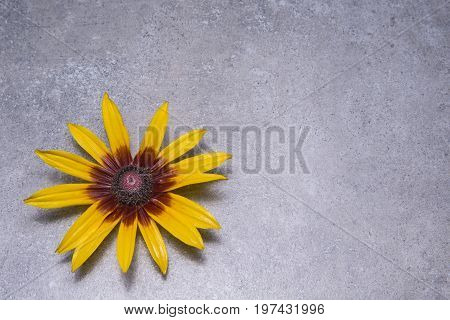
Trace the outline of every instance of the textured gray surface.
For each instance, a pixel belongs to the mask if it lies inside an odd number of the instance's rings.
[[[0,297],[17,299],[124,298],[160,299],[167,298],[280,298],[441,299],[449,296],[449,163],[450,5],[442,1],[302,1],[143,1],[0,1],[0,103],[2,118],[1,135],[0,244]],[[34,148],[58,148],[79,152],[66,130],[67,121],[86,125],[104,137],[99,106],[101,94],[107,90],[120,106],[136,147],[139,128],[145,125],[158,104],[165,98],[171,102],[172,125],[292,125],[311,127],[303,152],[311,174],[244,174],[239,168],[241,144],[234,139],[231,180],[188,191],[190,195],[214,212],[224,229],[205,234],[206,248],[201,254],[182,245],[168,235],[169,271],[165,278],[160,275],[140,238],[130,273],[122,275],[115,257],[115,236],[110,238],[79,273],[70,273],[70,257],[58,256],[53,250],[82,208],[46,212],[23,205],[21,200],[37,189],[71,179],[42,164],[33,153]],[[218,151],[225,147],[225,140],[209,145]]]

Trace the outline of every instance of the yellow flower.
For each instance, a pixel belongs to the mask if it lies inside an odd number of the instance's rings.
[[[170,191],[188,185],[226,179],[223,175],[204,173],[215,168],[232,156],[222,151],[204,154],[173,162],[198,144],[206,130],[193,130],[181,136],[166,147],[160,150],[168,120],[168,103],[164,102],[156,112],[145,133],[138,152],[134,158],[131,156],[129,136],[117,106],[105,92],[102,102],[102,111],[105,129],[109,140],[110,148],[88,129],[80,125],[68,124],[70,132],[77,142],[97,163],[92,162],[72,153],[56,150],[36,150],[36,154],[47,164],[63,172],[87,181],[87,183],[61,184],[38,191],[25,200],[26,204],[42,208],[56,208],[80,205],[91,205],[88,209],[79,217],[67,232],[56,251],[61,254],[73,249],[72,264],[72,271],[76,270],[88,259],[114,227],[119,224],[117,244],[117,258],[123,272],[127,272],[134,253],[136,233],[138,228],[153,258],[164,275],[167,271],[168,259],[166,248],[158,228],[158,224],[184,243],[199,249],[204,249],[203,239],[197,229],[221,228],[219,223],[206,209],[194,202]]]

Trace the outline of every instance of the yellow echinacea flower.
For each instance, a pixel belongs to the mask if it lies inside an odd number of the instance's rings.
[[[181,136],[160,151],[168,120],[168,103],[164,102],[156,112],[146,131],[136,156],[131,157],[129,136],[117,106],[105,92],[102,102],[102,111],[105,129],[110,145],[110,149],[90,130],[80,125],[68,124],[70,132],[77,142],[97,163],[89,161],[80,156],[60,150],[36,150],[36,154],[47,164],[63,172],[87,181],[87,183],[61,184],[38,191],[25,200],[26,204],[42,208],[57,208],[80,205],[90,205],[88,209],[75,221],[62,240],[56,251],[61,254],[74,249],[72,260],[72,271],[76,270],[87,260],[116,225],[120,223],[117,242],[117,258],[122,271],[127,272],[133,257],[136,235],[138,227],[153,258],[163,274],[167,273],[168,257],[165,245],[157,224],[186,244],[200,249],[204,248],[203,240],[197,229],[217,229],[221,226],[206,209],[194,202],[170,191],[188,185],[225,179],[223,175],[207,173],[229,159],[231,155],[221,152],[203,154],[174,162],[180,157],[198,144],[206,130],[193,130]]]

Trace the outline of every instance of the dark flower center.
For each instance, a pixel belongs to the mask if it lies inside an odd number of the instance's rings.
[[[123,168],[116,173],[113,179],[111,189],[112,192],[120,204],[128,206],[137,206],[142,205],[148,202],[152,188],[152,177],[148,168],[142,168],[131,165]]]

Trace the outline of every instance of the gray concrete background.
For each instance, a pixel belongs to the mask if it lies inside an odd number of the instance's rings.
[[[449,163],[450,5],[444,1],[210,1],[0,1],[0,67],[1,136],[0,249],[0,297],[15,299],[130,298],[149,299],[275,298],[303,299],[441,299],[449,297]],[[263,125],[310,126],[310,131],[302,150],[310,173],[245,174],[240,170],[241,146],[238,136],[233,142],[234,155],[228,181],[184,191],[213,212],[224,229],[205,233],[206,249],[199,254],[165,234],[170,257],[168,276],[162,277],[151,260],[141,238],[129,274],[121,274],[115,255],[115,235],[109,238],[79,273],[70,273],[70,257],[54,254],[57,244],[83,208],[45,211],[23,205],[21,200],[39,188],[73,180],[42,164],[33,153],[34,148],[57,148],[80,152],[69,136],[66,122],[82,123],[104,137],[99,106],[101,94],[105,90],[120,106],[136,149],[139,128],[145,126],[159,103],[166,98],[171,104],[171,126]],[[220,151],[227,145],[221,138],[209,147]],[[282,146],[270,156],[279,157],[287,152]]]

